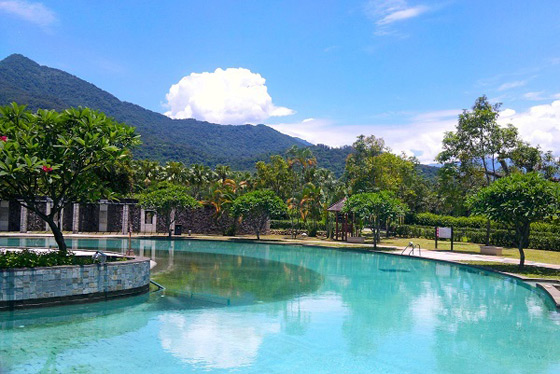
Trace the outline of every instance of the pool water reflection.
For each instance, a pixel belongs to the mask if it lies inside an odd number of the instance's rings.
[[[292,246],[175,240],[132,240],[136,253],[153,258],[158,264],[151,275],[167,290],[142,296],[101,303],[0,313],[0,372],[28,373],[45,372],[82,372],[187,373],[194,372],[289,373],[293,372],[316,373],[560,373],[560,315],[542,292],[513,279],[460,266],[377,254]],[[73,248],[104,248],[108,250],[127,251],[126,239],[83,240],[68,241]],[[44,246],[55,243],[42,239],[25,240],[0,238],[0,246],[13,245]]]

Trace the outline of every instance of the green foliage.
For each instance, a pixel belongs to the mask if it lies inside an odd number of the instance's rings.
[[[139,144],[139,137],[134,133],[134,129],[119,123],[99,112],[83,108],[66,110],[62,112],[39,110],[34,114],[23,107],[14,103],[5,107],[0,107],[0,135],[4,140],[0,141],[0,199],[16,201],[33,211],[49,224],[62,251],[66,249],[60,230],[53,220],[67,202],[86,201],[94,201],[103,198],[111,198],[115,196],[108,180],[119,163],[125,162],[130,155],[129,147]],[[35,200],[38,195],[50,198],[52,202],[51,214],[47,214],[39,209]]]
[[[520,268],[524,266],[525,256],[523,250],[529,243],[531,223],[556,218],[560,215],[560,184],[546,180],[542,175],[533,172],[526,174],[517,173],[498,180],[469,198],[468,203],[474,213],[486,216],[487,218],[511,227],[515,232],[516,241],[520,254]]]
[[[138,196],[139,205],[146,208],[155,210],[158,215],[163,217],[167,227],[170,229],[172,224],[175,220],[175,217],[182,211],[199,207],[200,203],[188,194],[188,190],[185,187],[168,183],[162,183],[154,190],[145,192],[139,195]]]
[[[353,194],[386,190],[391,192],[405,203],[413,211],[427,209],[430,190],[428,180],[424,179],[419,171],[417,160],[403,155],[395,155],[386,147],[383,139],[372,136],[366,137],[362,135],[353,145],[354,151],[347,159],[344,177],[349,193]]]
[[[264,229],[269,218],[285,214],[287,210],[286,204],[272,191],[268,190],[256,190],[241,196],[235,199],[231,207],[232,214],[236,217],[243,217],[244,219],[248,219],[256,234],[258,239],[260,239],[260,234]]]
[[[65,255],[55,252],[38,252],[27,250],[20,251],[7,251],[3,253],[0,253],[0,269],[21,268],[48,267],[66,265],[84,265],[96,263],[91,257],[79,256],[75,256],[72,254]],[[107,257],[107,261],[116,261],[120,260],[113,257]]]
[[[484,216],[494,221],[516,228],[527,226],[531,223],[557,217],[560,213],[560,185],[546,180],[540,175],[535,173],[515,174],[498,180],[471,197],[468,202],[473,212]]]
[[[452,227],[457,228],[461,227],[478,228],[485,228],[487,223],[487,219],[479,216],[463,217],[448,216],[429,213],[418,213],[410,217],[409,223],[424,226]],[[497,226],[494,222],[493,227]]]
[[[381,222],[386,222],[389,220],[395,220],[405,214],[407,210],[405,205],[389,191],[382,191],[380,192],[355,194],[348,198],[343,208],[343,212],[352,212],[363,222],[369,225],[372,229],[374,241],[375,248],[379,239],[379,235]]]

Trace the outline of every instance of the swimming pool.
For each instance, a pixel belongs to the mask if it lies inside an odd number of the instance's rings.
[[[560,315],[544,293],[515,279],[462,266],[379,254],[296,246],[181,240],[132,240],[136,253],[155,259],[158,264],[151,276],[167,289],[141,296],[98,303],[0,313],[0,373],[121,373],[230,373],[560,373]],[[68,240],[74,248],[103,248],[116,251],[126,251],[127,241],[115,239],[87,240]],[[47,246],[55,243],[45,239],[0,238],[0,246]]]

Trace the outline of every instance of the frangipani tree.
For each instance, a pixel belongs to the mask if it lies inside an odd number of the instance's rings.
[[[114,193],[102,176],[105,171],[111,171],[117,163],[130,157],[129,147],[139,144],[139,137],[135,134],[134,129],[117,122],[102,113],[85,108],[69,109],[62,112],[38,110],[35,114],[14,103],[8,106],[0,107],[0,199],[12,200],[34,212],[50,226],[62,256],[66,254],[67,250],[61,229],[56,222],[56,218],[65,205],[74,202],[96,201],[100,198],[113,198]],[[47,197],[53,206],[48,214],[37,201],[37,197]]]
[[[520,256],[520,268],[523,268],[525,260],[524,248],[527,244],[530,233],[530,227],[531,223],[560,216],[560,184],[545,179],[542,175],[535,173],[522,174],[518,173],[499,179],[489,186],[482,189],[468,200],[468,204],[471,208],[473,213],[482,215],[493,221],[508,225],[515,230]]]
[[[374,248],[377,249],[377,244],[380,237],[380,230],[381,222],[385,222],[389,219],[394,219],[405,214],[407,209],[405,205],[391,193],[386,191],[371,193],[362,193],[353,195],[347,199],[343,208],[343,212],[352,212],[372,229]]]
[[[268,219],[285,214],[287,209],[286,205],[273,191],[267,190],[256,190],[241,196],[235,199],[231,207],[231,211],[235,217],[241,217],[248,220],[258,239],[265,228]]]
[[[155,210],[158,216],[162,217],[168,230],[169,237],[171,234],[171,226],[175,221],[179,213],[187,209],[193,209],[199,207],[200,203],[188,194],[188,189],[183,186],[175,185],[166,183],[162,183],[156,190],[143,193],[138,196],[140,206],[146,208]]]

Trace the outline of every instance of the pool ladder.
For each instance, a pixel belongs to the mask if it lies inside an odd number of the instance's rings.
[[[414,254],[415,247],[416,248],[418,248],[419,256],[421,256],[421,249],[419,244],[414,244],[413,242],[409,242],[409,244],[405,247],[401,253],[402,256],[406,251],[408,249],[410,249],[410,251],[408,254],[409,256]]]

